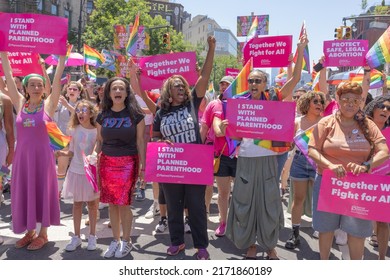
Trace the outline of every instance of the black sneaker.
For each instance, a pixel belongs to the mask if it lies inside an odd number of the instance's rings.
[[[300,243],[300,241],[299,236],[295,236],[294,234],[291,234],[291,237],[287,240],[285,244],[285,248],[290,249],[295,249]]]
[[[155,231],[158,233],[162,233],[168,228],[168,224],[167,219],[168,218],[162,217],[160,220],[158,225],[156,226]]]

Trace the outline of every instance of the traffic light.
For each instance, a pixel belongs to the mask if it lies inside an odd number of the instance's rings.
[[[170,48],[170,35],[169,33],[165,33],[163,36],[163,48],[169,50]]]
[[[342,27],[337,27],[339,28],[335,28],[335,33],[334,37],[338,40],[341,40],[343,36],[343,31]]]
[[[352,28],[350,26],[346,26],[345,29],[344,39],[352,39]]]

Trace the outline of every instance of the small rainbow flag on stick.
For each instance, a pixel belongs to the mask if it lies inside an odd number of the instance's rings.
[[[104,63],[105,61],[105,57],[100,53],[96,50],[85,44],[84,45],[84,58],[85,64],[91,65],[92,66],[97,67]]]
[[[383,65],[390,62],[390,27],[387,28],[387,29],[370,49],[367,53],[366,56],[367,63],[370,67],[371,68],[375,68],[381,65]]]
[[[55,122],[46,122],[46,127],[48,134],[51,148],[55,151],[64,149],[69,143],[72,137],[64,135],[58,127]]]
[[[250,28],[247,34],[245,43],[244,44],[242,50],[243,53],[244,51],[244,49],[249,41],[257,37],[258,19],[257,15],[253,20]]]
[[[136,56],[137,48],[138,33],[139,25],[139,13],[137,13],[133,26],[130,33],[128,42],[126,48],[126,52],[127,54],[132,56]]]
[[[96,74],[91,70],[90,70],[88,65],[85,65],[85,69],[89,80],[96,82]]]
[[[308,46],[307,44],[304,50],[302,66],[302,70],[304,70],[310,73],[310,66],[309,51]],[[303,35],[307,35],[305,22],[303,22],[299,36],[299,40]],[[298,56],[298,51],[296,50],[293,60],[295,64],[296,63]]]
[[[247,62],[236,78],[223,93],[225,98],[232,98],[237,95],[241,96],[248,92],[248,82],[247,80],[249,75],[253,68],[253,57],[251,57]]]
[[[308,144],[311,136],[312,136],[314,129],[315,125],[313,126],[312,126],[298,135],[294,137],[294,140],[295,144],[297,147],[303,154],[311,165],[315,168],[317,167],[315,162],[309,157],[308,152]]]

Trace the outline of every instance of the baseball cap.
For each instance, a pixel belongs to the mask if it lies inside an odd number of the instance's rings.
[[[219,83],[225,82],[231,84],[233,82],[234,78],[231,76],[224,76],[220,81]]]

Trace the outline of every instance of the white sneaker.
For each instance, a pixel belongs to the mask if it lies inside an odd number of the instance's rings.
[[[342,246],[347,245],[347,233],[340,229],[336,229],[338,230],[335,230],[334,235],[335,235],[336,243],[337,245]]]
[[[92,251],[96,250],[96,245],[97,241],[96,243],[97,237],[94,235],[90,235],[88,239],[88,244],[87,249],[88,251]]]
[[[75,251],[77,248],[78,247],[82,244],[82,242],[81,238],[77,236],[73,236],[68,244],[66,245],[65,250],[69,252]]]
[[[107,203],[103,203],[99,202],[99,204],[98,209],[101,210],[108,207],[110,205]]]
[[[128,255],[132,249],[132,243],[127,241],[124,241],[124,240],[120,242],[120,246],[119,247],[116,251],[115,254],[115,258],[122,258]]]
[[[319,239],[319,232],[318,231],[314,231],[312,235],[313,237],[314,238]]]
[[[159,224],[157,224],[155,229],[157,233],[162,233],[168,228],[167,219],[168,218],[161,218],[159,222]]]
[[[104,258],[112,258],[115,254],[118,249],[119,249],[120,244],[121,243],[115,240],[113,240],[110,244],[109,248],[105,251],[104,256]]]
[[[155,216],[156,216],[160,215],[160,211],[159,208],[158,203],[153,203],[151,207],[149,209],[147,213],[145,214],[145,218],[150,219],[154,217]]]

